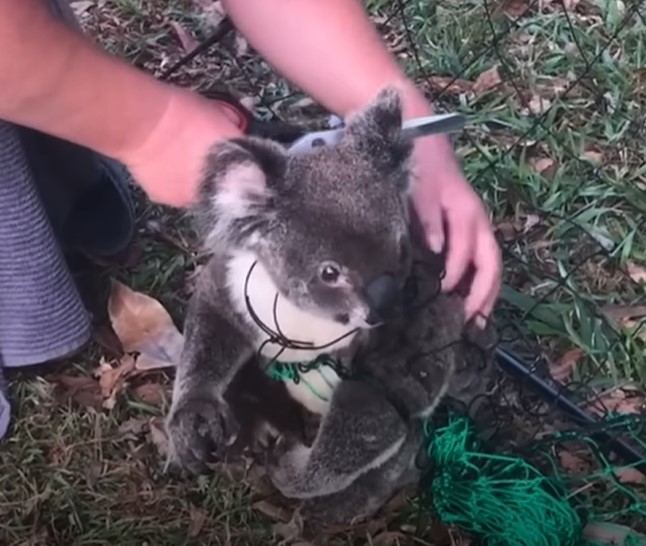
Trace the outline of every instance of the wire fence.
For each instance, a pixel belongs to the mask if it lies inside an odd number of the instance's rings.
[[[646,162],[643,155],[646,138],[646,3],[633,0],[526,0],[428,2],[419,0],[380,0],[367,4],[388,45],[441,110],[462,112],[469,117],[468,127],[454,141],[468,178],[490,207],[504,258],[504,288],[494,317],[500,338],[498,386],[489,400],[491,439],[506,451],[521,454],[564,482],[574,503],[598,519],[620,523],[644,533],[646,485],[646,446],[646,229]],[[268,76],[270,69],[261,62],[247,63],[253,52],[241,51],[234,33],[221,33],[192,57],[164,69],[163,75],[181,83],[187,73],[199,71],[200,55],[208,55],[242,73],[242,82],[234,91],[241,96],[253,96],[249,104],[261,119],[278,119],[312,129],[326,123],[327,115],[286,84]]]

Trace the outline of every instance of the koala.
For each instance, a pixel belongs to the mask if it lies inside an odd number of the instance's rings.
[[[493,351],[495,336],[489,324],[484,332],[465,322],[463,314],[464,297],[461,293],[440,294],[439,287],[441,258],[429,252],[419,237],[413,237],[413,254],[415,263],[424,265],[411,274],[416,290],[393,318],[382,325],[370,341],[358,349],[353,362],[355,377],[341,382],[333,394],[330,405],[313,444],[309,447],[297,442],[282,442],[274,448],[268,470],[273,483],[284,496],[300,500],[306,540],[315,537],[328,525],[346,523],[372,515],[401,489],[418,483],[426,467],[425,452],[424,421],[431,418],[440,405],[456,405],[460,411],[477,411],[477,404],[471,405],[489,389],[493,375]]]
[[[205,470],[208,461],[221,456],[241,435],[241,412],[229,394],[237,376],[248,364],[265,370],[270,362],[306,362],[328,354],[351,374],[354,356],[397,308],[412,266],[408,198],[413,178],[411,165],[412,143],[401,135],[402,115],[399,93],[389,87],[377,95],[367,106],[347,119],[343,137],[338,144],[295,153],[274,142],[254,137],[235,138],[214,146],[208,156],[193,217],[210,258],[201,270],[185,319],[185,346],[176,370],[171,405],[166,421],[169,438],[169,462],[196,473]],[[344,391],[334,394],[343,382],[337,374],[319,370],[302,381],[284,383],[290,398],[325,420],[318,443],[335,421],[326,420],[332,398],[343,400]],[[366,465],[375,465],[387,458],[377,446],[373,456],[362,443],[360,450]],[[397,452],[404,424],[379,432],[393,441],[392,453]],[[331,492],[349,483],[346,475],[333,484],[320,487],[317,494]],[[366,392],[367,408],[372,394]],[[272,416],[265,418],[271,428]]]

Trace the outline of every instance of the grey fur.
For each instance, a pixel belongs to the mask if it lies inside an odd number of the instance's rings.
[[[250,253],[266,273],[265,286],[273,283],[282,297],[307,318],[358,330],[355,335],[332,347],[307,349],[308,360],[323,352],[335,354],[354,377],[340,382],[322,413],[322,421],[311,446],[296,433],[279,430],[284,434],[269,452],[268,472],[275,486],[286,496],[300,500],[310,530],[327,523],[338,523],[372,514],[401,487],[420,478],[415,463],[423,441],[420,424],[448,396],[467,403],[482,386],[474,380],[473,359],[459,341],[465,329],[461,295],[437,295],[441,259],[428,251],[422,238],[411,228],[407,198],[413,176],[411,166],[412,144],[401,138],[401,109],[397,92],[385,89],[365,110],[348,119],[344,138],[337,146],[316,148],[306,154],[292,155],[277,144],[253,138],[238,139],[216,146],[209,158],[196,217],[211,257],[200,275],[185,324],[186,345],[176,373],[171,409],[167,419],[171,462],[195,472],[201,471],[211,455],[221,456],[239,435],[242,412],[239,403],[231,403],[234,381],[247,366],[263,365],[271,355],[266,353],[254,359],[267,336],[251,321],[243,300],[234,291],[230,272],[242,253]],[[366,297],[366,286],[380,275],[391,274],[401,289],[410,278],[413,258],[432,266],[415,273],[419,289],[412,306],[401,305],[394,318],[373,329],[366,324],[370,303]],[[342,273],[340,286],[328,287],[318,279],[320,264],[335,262]],[[269,414],[256,417],[275,422]],[[469,326],[470,335],[483,337]]]
[[[232,293],[229,269],[240,256],[253,255],[278,290],[282,299],[309,316],[354,334],[332,348],[307,350],[307,360],[323,352],[337,354],[348,367],[355,349],[370,335],[366,319],[370,311],[364,288],[374,279],[386,273],[394,276],[401,287],[408,276],[410,265],[407,195],[411,178],[410,167],[412,144],[400,137],[402,118],[399,95],[393,90],[384,90],[367,108],[348,119],[346,135],[337,146],[317,148],[308,153],[291,154],[278,144],[252,137],[235,139],[215,146],[208,159],[195,216],[205,245],[212,256],[202,271],[186,317],[186,345],[176,372],[172,403],[167,420],[170,442],[170,461],[194,471],[202,470],[211,450],[218,451],[234,441],[238,433],[236,419],[225,399],[227,389],[242,366],[255,355],[267,336],[254,325],[243,302]],[[342,276],[336,286],[329,286],[319,279],[320,266],[331,262],[338,265]]]
[[[490,388],[493,366],[494,335],[491,326],[482,331],[464,322],[462,295],[438,293],[438,270],[421,270],[417,277],[417,296],[409,309],[404,309],[397,318],[383,325],[367,345],[360,348],[354,359],[355,380],[344,381],[336,391],[315,441],[305,460],[298,455],[304,452],[304,446],[279,444],[269,469],[274,485],[287,497],[302,499],[301,511],[308,538],[315,536],[325,525],[345,523],[370,516],[402,488],[417,483],[421,477],[423,465],[417,466],[424,454],[423,422],[442,404],[454,403],[473,412],[478,407],[472,403]],[[439,259],[418,243],[415,247],[415,258],[429,264]]]

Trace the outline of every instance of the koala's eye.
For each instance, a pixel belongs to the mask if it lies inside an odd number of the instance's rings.
[[[327,284],[333,284],[337,282],[340,276],[340,270],[338,266],[333,263],[328,262],[323,264],[322,263],[319,273],[321,280]]]

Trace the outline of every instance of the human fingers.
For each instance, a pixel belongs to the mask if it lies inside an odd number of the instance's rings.
[[[476,323],[479,327],[483,328],[486,320],[492,312],[499,294],[501,282],[502,265],[500,249],[486,219],[484,218],[478,222],[477,233],[477,239],[473,259],[476,273],[468,296],[465,302],[465,312],[467,320],[477,315]]]
[[[476,234],[473,216],[465,213],[461,210],[457,210],[449,206],[445,211],[448,228],[448,248],[446,256],[445,275],[442,284],[443,290],[449,291],[455,288],[466,270],[473,255],[475,243]]]

